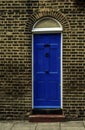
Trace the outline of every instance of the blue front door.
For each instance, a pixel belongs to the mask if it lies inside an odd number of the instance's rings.
[[[58,34],[34,34],[34,45],[33,49],[34,59],[33,64],[34,68],[33,75],[33,84],[34,90],[33,88],[34,102],[34,108],[61,108],[61,62],[60,58],[61,58],[61,39],[61,33],[56,33]]]

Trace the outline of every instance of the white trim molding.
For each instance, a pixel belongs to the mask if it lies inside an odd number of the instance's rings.
[[[31,31],[34,33],[39,32],[51,32],[49,33],[54,32],[61,32],[62,30],[63,29],[59,27],[57,28],[35,28]]]
[[[33,52],[34,48],[34,34],[38,33],[39,34],[45,33],[43,34],[48,33],[48,34],[53,33],[61,33],[61,49],[60,47],[61,51],[61,52],[60,56],[61,54],[60,60],[61,58],[61,76],[60,74],[61,81],[60,85],[61,89],[61,110],[63,107],[63,47],[62,49],[63,43],[63,36],[62,32],[63,30],[62,26],[58,21],[53,18],[46,17],[44,18],[43,19],[47,19],[46,18],[55,20],[59,25],[60,27],[45,28],[35,28],[36,24],[38,24],[38,22],[42,20],[42,19],[41,19],[36,22],[33,27],[32,32],[33,33],[32,36],[32,109],[34,109],[34,81],[33,77],[34,69],[34,56]]]

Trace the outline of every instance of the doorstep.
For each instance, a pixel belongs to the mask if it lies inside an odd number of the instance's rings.
[[[38,109],[40,110],[36,109],[38,110],[33,110],[31,114],[29,116],[29,122],[60,122],[64,121],[65,117],[62,111],[63,110],[47,110],[49,109],[45,110],[42,110]]]
[[[65,117],[64,115],[53,115],[55,114],[51,115],[52,114],[48,115],[42,115],[38,114],[40,115],[37,114],[35,115],[30,115],[29,118],[29,122],[60,122],[64,121]]]

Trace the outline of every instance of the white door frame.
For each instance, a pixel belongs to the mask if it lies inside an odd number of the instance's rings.
[[[36,28],[38,29],[33,28],[32,33],[32,109],[34,109],[34,75],[33,77],[34,73],[34,53],[33,55],[34,49],[34,34],[43,34],[50,33],[48,34],[53,33],[61,33],[61,59],[60,57],[61,61],[61,73],[60,77],[61,81],[60,85],[61,89],[61,110],[63,107],[63,54],[62,56],[63,52],[63,34],[62,33],[63,29],[61,25],[61,28],[49,28],[51,29],[47,28]]]

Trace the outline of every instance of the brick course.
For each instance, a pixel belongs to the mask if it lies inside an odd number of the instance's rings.
[[[53,17],[57,19],[62,25],[64,29],[63,32],[63,108],[66,118],[71,119],[81,119],[85,117],[85,77],[85,72],[84,74],[85,68],[85,61],[84,63],[85,57],[85,47],[84,43],[85,41],[84,37],[85,33],[85,1],[83,0],[80,1],[78,0],[26,0],[0,0],[0,119],[24,119],[28,118],[28,115],[32,108],[32,66],[32,53],[31,55],[32,47],[32,35],[31,31],[34,23],[39,19],[42,17],[47,16]]]

